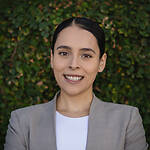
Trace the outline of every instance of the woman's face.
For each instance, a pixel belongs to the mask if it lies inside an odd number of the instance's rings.
[[[100,53],[96,38],[93,36],[94,35],[86,30],[85,30],[74,25],[66,28],[62,30],[59,34],[54,47],[54,54],[53,56],[51,52],[51,65],[53,69],[56,80],[62,92],[64,92],[67,94],[72,95],[76,95],[80,94],[84,92],[88,92],[92,90],[92,86],[98,72],[102,72],[105,66],[106,59],[106,55],[105,53],[101,59],[99,59]]]

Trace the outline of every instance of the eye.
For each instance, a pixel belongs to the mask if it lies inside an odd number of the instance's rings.
[[[92,58],[92,56],[88,54],[84,54],[80,57],[85,58]]]
[[[67,52],[59,52],[58,54],[62,56],[68,56],[70,54]]]

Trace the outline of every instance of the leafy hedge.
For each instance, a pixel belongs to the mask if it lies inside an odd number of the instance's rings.
[[[105,30],[106,36],[106,49],[108,56],[107,66],[104,72],[98,75],[94,87],[95,94],[105,101],[111,101],[115,103],[124,103],[138,107],[142,116],[148,142],[150,142],[150,61],[150,24],[150,0],[131,0],[127,1],[103,0],[54,0],[45,1],[39,0],[34,1],[28,0],[19,0],[11,1],[7,0],[1,3],[0,14],[0,88],[0,149],[3,149],[4,140],[11,111],[18,108],[40,103],[46,102],[51,99],[58,88],[53,75],[50,65],[50,41],[54,30],[58,23],[69,17],[76,16],[83,16],[91,18],[100,22],[100,26]]]

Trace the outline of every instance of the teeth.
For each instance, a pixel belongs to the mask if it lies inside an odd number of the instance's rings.
[[[68,76],[66,75],[65,77],[70,80],[75,81],[81,80],[82,77],[78,77]]]

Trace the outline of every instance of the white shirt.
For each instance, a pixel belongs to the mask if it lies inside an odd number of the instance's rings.
[[[88,116],[81,117],[77,118],[73,118],[65,116],[56,111],[56,136],[57,150],[85,150],[86,148],[87,137],[88,127]]]

